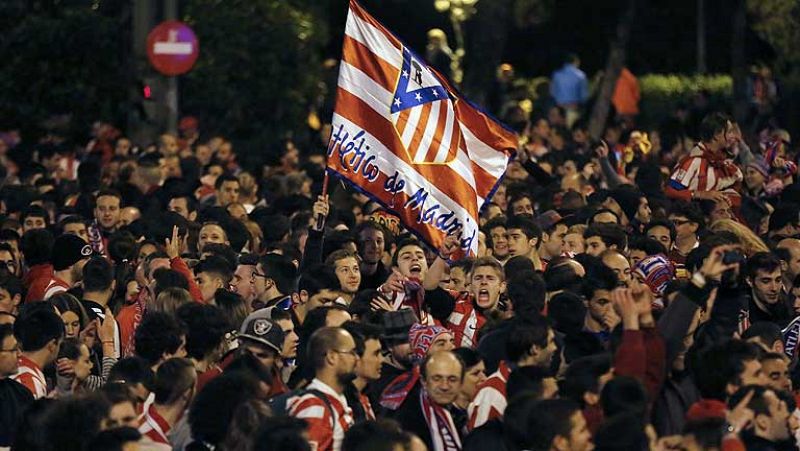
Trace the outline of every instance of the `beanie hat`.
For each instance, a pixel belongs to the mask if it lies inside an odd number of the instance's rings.
[[[610,197],[616,201],[627,217],[629,221],[632,221],[635,217],[640,204],[640,199],[645,196],[639,191],[630,187],[626,188],[616,188],[610,192]]]
[[[52,264],[55,271],[61,271],[66,269],[84,259],[89,259],[93,254],[91,246],[85,241],[77,236],[70,234],[64,234],[55,239],[51,257]]]
[[[752,162],[747,165],[748,168],[752,168],[761,173],[764,177],[768,177],[769,173],[769,168],[763,156],[757,156]]]
[[[675,271],[673,264],[662,254],[648,256],[638,262],[633,271],[641,277],[654,295],[659,297],[662,296],[667,285],[674,277]]]
[[[440,326],[427,326],[420,324],[414,324],[409,331],[409,341],[412,351],[412,359],[416,362],[418,362],[425,358],[432,344],[440,335],[447,334],[452,334],[449,330]]]

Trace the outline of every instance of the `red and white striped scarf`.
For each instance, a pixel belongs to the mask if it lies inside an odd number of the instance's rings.
[[[449,411],[432,400],[424,388],[420,392],[420,405],[431,436],[433,447],[433,451],[460,451],[462,447],[461,441],[455,424]]]

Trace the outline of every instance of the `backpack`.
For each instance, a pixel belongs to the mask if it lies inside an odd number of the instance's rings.
[[[336,412],[327,396],[319,390],[313,389],[296,389],[289,392],[278,395],[272,398],[267,403],[275,415],[282,415],[287,416],[288,414],[287,404],[289,399],[296,397],[304,396],[309,393],[322,400],[325,405],[327,410],[331,413],[331,427],[335,429],[335,424]]]

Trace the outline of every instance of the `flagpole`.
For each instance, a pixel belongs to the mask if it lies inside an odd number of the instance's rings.
[[[328,185],[329,181],[329,173],[326,167],[322,188],[322,195],[323,197],[327,196]],[[325,216],[319,213],[316,218],[316,229],[321,231],[323,229],[325,222]]]

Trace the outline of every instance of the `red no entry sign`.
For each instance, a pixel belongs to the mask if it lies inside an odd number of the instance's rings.
[[[165,75],[172,76],[183,74],[189,71],[197,60],[199,50],[197,37],[189,26],[179,21],[166,21],[155,27],[149,34],[147,40],[147,54],[150,62],[156,70]]]

